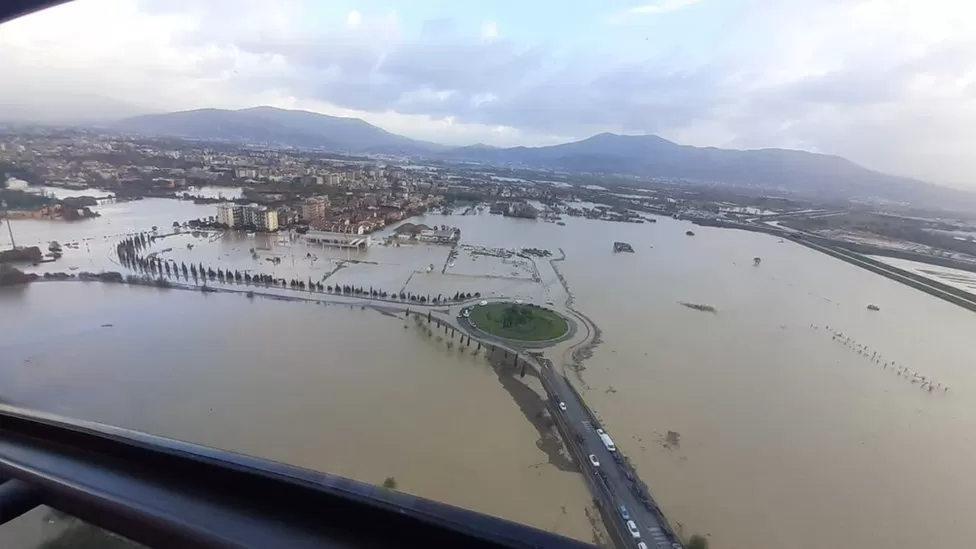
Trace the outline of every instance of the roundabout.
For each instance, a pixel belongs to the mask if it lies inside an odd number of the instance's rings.
[[[520,302],[494,301],[489,303],[482,301],[481,303],[465,309],[460,319],[470,331],[525,347],[546,347],[574,336],[576,325],[572,320],[552,310],[533,304],[525,304]]]

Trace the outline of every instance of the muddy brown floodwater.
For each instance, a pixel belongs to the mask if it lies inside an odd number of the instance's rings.
[[[762,234],[698,227],[672,219],[641,225],[567,219],[565,225],[484,215],[423,216],[410,222],[460,227],[465,245],[565,249],[559,269],[573,293],[575,306],[598,325],[602,342],[583,353],[582,394],[635,466],[670,520],[688,534],[705,534],[716,549],[971,546],[970,512],[976,505],[976,369],[972,365],[976,314],[809,249]],[[261,455],[377,483],[392,475],[405,490],[590,540],[584,507],[590,499],[578,474],[562,471],[531,416],[484,361],[445,350],[395,319],[369,312],[187,293],[161,298],[154,290],[53,283],[5,293],[0,308],[0,395],[25,404]],[[103,206],[110,215],[91,221],[92,240],[64,258],[81,266],[111,263],[111,239],[98,240],[116,230],[212,215],[213,207],[147,201]],[[413,270],[445,255],[429,248],[369,250],[358,258],[378,262],[340,270],[344,277],[375,277],[384,286],[404,283]],[[552,269],[543,265],[534,290],[522,277],[495,281],[492,291],[543,301],[559,301],[561,284]],[[66,241],[64,225],[25,221],[13,225],[30,239]],[[213,243],[224,263],[237,261],[234,248],[249,248],[229,237]],[[410,279],[431,288],[459,281],[448,273]],[[632,243],[635,254],[613,254],[613,241]],[[556,359],[575,350],[567,342],[553,351]],[[681,302],[715,307],[713,313],[686,307]],[[300,269],[302,255],[279,268]]]
[[[591,541],[594,535],[584,510],[591,499],[578,473],[551,461],[544,439],[484,357],[461,352],[425,337],[410,323],[367,309],[243,298],[238,295],[215,295],[80,283],[51,283],[0,291],[0,309],[6,313],[0,319],[0,394],[17,404],[255,455],[377,484],[392,475],[401,490]]]

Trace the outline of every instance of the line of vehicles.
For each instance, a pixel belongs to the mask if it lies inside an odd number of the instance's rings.
[[[632,518],[626,506],[620,504],[619,509],[620,515],[632,537],[636,542],[637,549],[648,549],[648,545],[643,541],[640,528]],[[640,487],[634,483],[635,479],[632,473],[624,468],[624,474],[630,482],[630,489],[639,500],[650,510],[651,506],[649,495]],[[605,447],[611,454],[616,462],[620,463],[622,459],[617,452],[616,446],[612,438],[601,428],[596,428],[595,432]],[[667,537],[657,526],[648,530],[658,547],[667,542]],[[589,454],[588,458],[591,465],[597,470],[602,466],[596,454]],[[567,405],[562,401],[558,401],[558,408],[563,412],[567,411]],[[681,549],[681,544],[674,543],[669,545],[674,549]],[[583,443],[584,439],[581,435],[577,434],[577,441]],[[601,470],[600,475],[605,477]]]

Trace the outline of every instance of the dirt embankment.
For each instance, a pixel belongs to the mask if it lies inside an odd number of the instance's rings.
[[[567,296],[565,307],[575,315],[587,332],[587,337],[579,344],[571,348],[567,357],[564,356],[565,365],[571,367],[577,378],[586,388],[586,384],[580,374],[585,370],[584,361],[592,357],[594,351],[602,342],[602,331],[590,318],[580,311],[574,308],[575,296],[563,274],[559,270],[557,262],[565,261],[566,255],[563,249],[559,248],[560,256],[550,260],[552,267],[564,289]]]

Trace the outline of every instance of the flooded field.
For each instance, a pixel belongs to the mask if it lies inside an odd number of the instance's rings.
[[[920,275],[976,295],[976,272],[969,271],[922,263],[903,259],[879,256],[871,256],[875,260],[916,273]]]
[[[445,271],[449,274],[487,276],[499,278],[530,280],[536,277],[536,269],[533,261],[513,254],[504,249],[485,248],[463,245],[458,247],[456,257],[451,260]]]
[[[395,476],[398,489],[540,527],[589,541],[593,533],[583,509],[591,499],[578,474],[554,467],[537,445],[539,435],[483,357],[449,349],[398,319],[367,309],[262,300],[233,296],[79,283],[49,283],[0,291],[0,310],[18,312],[0,316],[0,395],[18,404],[255,455],[377,484]]]
[[[677,223],[663,222],[640,236],[606,228],[606,236],[629,237],[639,252],[608,259],[603,273],[587,267],[599,253],[566,262],[564,272],[577,296],[577,305],[602,327],[604,342],[584,365],[585,396],[636,464],[669,517],[689,532],[707,533],[716,547],[874,547],[966,543],[965,509],[976,503],[976,466],[961,457],[976,451],[970,433],[976,412],[969,395],[976,391],[976,380],[964,334],[976,328],[973,313],[815,252],[759,234],[696,228],[697,237],[684,237]],[[947,394],[925,390],[884,362],[894,363],[951,388]],[[718,310],[713,314],[679,306],[678,301],[710,304]],[[668,430],[680,434],[677,445],[666,440]],[[762,266],[753,267],[751,256],[762,256]],[[867,303],[878,303],[880,312],[866,310]]]
[[[967,511],[976,504],[976,443],[971,436],[976,418],[976,377],[968,335],[976,331],[976,317],[971,312],[817,252],[761,234],[700,227],[665,218],[654,224],[635,225],[566,218],[566,225],[486,215],[420,216],[410,222],[459,227],[465,246],[566,250],[566,261],[556,262],[575,298],[575,306],[599,325],[603,341],[573,377],[620,447],[631,458],[669,518],[686,532],[708,534],[714,548],[788,547],[802,549],[903,546],[969,546]],[[497,445],[515,461],[501,465],[494,449],[473,441],[475,431],[452,426],[453,416],[471,398],[491,398],[499,383],[487,372],[416,340],[394,320],[367,312],[337,310],[278,302],[273,309],[243,309],[246,299],[186,296],[207,305],[206,313],[136,300],[146,320],[92,364],[45,359],[45,368],[25,365],[33,350],[63,340],[57,359],[76,348],[87,353],[86,338],[101,342],[113,329],[93,328],[79,336],[54,324],[44,329],[13,328],[18,359],[2,369],[3,389],[29,402],[108,421],[145,421],[143,428],[248,451],[243,428],[216,413],[229,407],[264,438],[269,456],[373,481],[394,474],[408,490],[485,510],[484,504],[519,507],[516,496],[493,486],[476,488],[457,477],[448,485],[422,471],[428,466],[495,471],[471,482],[518,478],[525,464],[546,459],[534,445],[532,427],[515,409],[502,413],[503,392],[478,419]],[[388,288],[400,285],[418,293],[459,290],[562,303],[561,285],[548,260],[535,260],[539,281],[508,264],[459,256],[450,268],[447,246],[374,247],[365,252],[302,248],[281,236],[208,235],[165,238],[153,248],[177,258],[312,278]],[[282,426],[296,417],[312,418],[327,433],[334,408],[363,398],[389,412],[366,386],[401,406],[396,422],[367,427],[361,443],[371,451],[403,444],[405,433],[434,428],[451,444],[427,455],[411,448],[399,459],[365,459],[352,450],[329,454]],[[99,240],[125,224],[144,229],[212,214],[214,208],[173,201],[145,202],[100,206],[120,209],[75,232],[91,236],[61,261],[111,265],[111,246]],[[523,520],[538,525],[557,522],[560,498],[586,500],[582,482],[543,482]],[[185,337],[202,362],[295,361],[291,382],[251,362],[211,371],[166,346]],[[2,303],[6,311],[19,305],[30,315],[54,306],[43,299],[56,284],[41,284]],[[21,221],[13,226],[39,240],[66,240],[64,224]],[[157,353],[168,365],[106,370],[133,353]],[[61,318],[84,317],[92,306],[62,295]],[[87,401],[110,374],[130,390]],[[249,335],[245,353],[226,349],[236,329]],[[358,345],[321,347],[316,339],[332,334]],[[213,402],[217,423],[194,426],[190,415],[208,415]],[[395,366],[373,356],[381,347],[396,347]],[[321,399],[322,375],[343,394]],[[546,478],[571,475],[543,466],[527,469]],[[613,241],[632,243],[635,253],[612,253]],[[105,307],[125,310],[131,301],[105,298]],[[331,365],[367,362],[338,376]],[[581,512],[570,506],[565,522],[585,522]],[[245,407],[229,397],[240,393],[254,395]],[[715,313],[688,308],[682,302],[713,306]],[[207,331],[195,322],[217,315]],[[149,399],[132,396],[153,389],[160,395]],[[369,412],[344,420],[369,423]],[[176,397],[187,399],[188,407],[170,406]],[[196,336],[214,343],[192,347]],[[307,339],[298,335],[327,323]],[[938,384],[930,391],[919,378]]]

